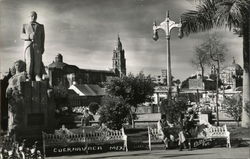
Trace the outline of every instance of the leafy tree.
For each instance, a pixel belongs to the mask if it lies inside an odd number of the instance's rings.
[[[53,95],[55,100],[56,106],[57,108],[65,106],[67,106],[68,102],[68,89],[62,85],[57,85],[59,86],[54,86],[53,89]]]
[[[203,80],[204,76],[205,66],[209,66],[211,65],[211,61],[209,57],[202,47],[203,46],[196,46],[195,49],[195,53],[193,59],[191,61],[192,64],[198,68],[200,67],[201,71],[201,76]]]
[[[106,124],[107,127],[113,130],[118,130],[122,128],[123,122],[124,124],[127,120],[127,116],[129,115],[129,108],[128,106],[122,97],[109,96],[105,96],[103,99],[102,104],[99,111],[100,116],[99,120],[101,124],[102,123]]]
[[[161,104],[161,107],[165,107],[166,114],[167,120],[171,123],[178,125],[180,121],[179,120],[182,113],[187,110],[188,106],[187,103],[188,105],[188,98],[184,96],[179,96],[177,100],[171,100],[171,104],[169,105],[168,106],[169,102],[168,104],[168,99],[163,100]]]
[[[213,61],[217,61],[220,63],[224,62],[225,60],[225,53],[227,50],[225,44],[221,42],[221,39],[216,36],[218,35],[213,34],[206,39],[199,45],[195,47],[195,52],[194,57],[191,62],[194,65],[201,68],[202,73],[201,76],[203,80],[204,78],[204,72],[205,66],[211,66],[213,62]]]
[[[218,59],[220,63],[224,62],[225,60],[225,55],[228,50],[227,49],[225,44],[223,43],[221,38],[220,38],[214,33],[215,34],[211,34],[201,45],[201,49],[202,47],[203,51],[210,55],[210,59],[209,59],[210,61],[212,60],[216,61]],[[213,62],[209,62],[211,63]]]
[[[243,62],[244,68],[243,83],[244,81],[243,88],[243,100],[242,127],[250,127],[250,116],[245,109],[250,101],[250,63],[249,65],[250,57],[250,35],[249,37],[250,31],[250,0],[201,0],[199,5],[197,6],[196,10],[190,10],[182,15],[182,27],[181,29],[185,36],[191,33],[195,33],[203,31],[211,30],[216,26],[226,26],[230,30],[232,30],[241,37],[243,37]]]
[[[100,107],[98,103],[92,102],[91,102],[88,107],[90,112],[94,114],[95,115],[99,108]]]
[[[147,99],[150,99],[154,91],[154,87],[155,85],[152,80],[153,79],[149,76],[145,76],[143,72],[140,72],[138,75],[134,76],[131,72],[128,76],[124,76],[120,78],[116,77],[112,78],[110,81],[105,84],[106,91],[111,95],[113,96],[122,97],[129,106],[130,104],[130,108],[134,108],[136,110],[138,104],[144,103]],[[131,118],[134,119],[134,117],[132,109],[130,109]]]
[[[232,117],[236,121],[237,121],[239,127],[240,118],[241,120],[242,110],[242,96],[240,94],[236,94],[238,95],[235,95],[231,97],[225,97],[224,101],[223,102],[224,107],[225,105],[225,110],[228,116]]]

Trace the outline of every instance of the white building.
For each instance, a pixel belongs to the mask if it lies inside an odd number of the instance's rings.
[[[168,95],[168,86],[156,86],[154,89],[154,93],[152,97],[153,98],[153,102],[152,104],[160,105],[158,104],[160,104],[162,100],[167,99]],[[177,94],[177,88],[176,86],[172,86],[172,95],[175,96],[173,95]]]

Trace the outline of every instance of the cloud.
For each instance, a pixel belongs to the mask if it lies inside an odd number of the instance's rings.
[[[162,68],[166,68],[166,46],[165,33],[159,30],[160,39],[156,42],[152,40],[152,23],[156,20],[158,24],[165,19],[167,10],[169,10],[171,19],[178,22],[180,15],[188,9],[192,9],[193,5],[187,0],[130,0],[66,0],[42,0],[24,0],[20,1],[12,0],[4,0],[0,2],[0,49],[1,61],[0,66],[2,71],[8,70],[9,65],[14,61],[22,57],[13,55],[21,55],[23,42],[19,37],[20,31],[22,24],[28,22],[28,15],[31,10],[37,11],[38,15],[38,22],[44,24],[45,28],[45,52],[43,56],[44,63],[47,65],[53,61],[55,56],[59,53],[63,54],[65,63],[77,65],[80,68],[107,69],[112,66],[112,53],[117,41],[117,35],[119,32],[127,61],[127,71],[135,73],[143,69],[145,73],[160,74]],[[179,29],[174,29],[171,35],[171,46],[173,74],[177,78],[185,78],[196,70],[188,63],[192,57],[194,46],[205,37],[207,33],[194,34],[180,40],[177,36]],[[229,49],[229,56],[241,57],[242,51],[241,41],[236,37],[230,33],[221,33]],[[243,60],[239,58],[240,63]]]

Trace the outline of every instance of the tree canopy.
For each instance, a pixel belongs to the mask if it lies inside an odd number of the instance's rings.
[[[152,96],[154,92],[154,88],[155,84],[154,84],[150,75],[146,76],[143,72],[141,72],[135,76],[134,75],[130,73],[128,76],[116,77],[113,78],[105,84],[105,86],[106,90],[109,95],[117,97],[121,97],[129,107],[130,109],[129,114],[130,114],[129,118],[129,122],[131,122],[133,127],[134,126],[134,122],[133,121],[136,117],[136,116],[135,112],[138,105],[143,103],[147,101],[147,100],[151,100],[151,96]],[[136,109],[131,109],[134,108]]]
[[[53,89],[53,95],[56,105],[57,108],[65,106],[67,106],[68,102],[68,89],[61,84],[57,85],[59,86],[54,86]]]
[[[118,130],[122,128],[123,122],[124,124],[127,120],[128,115],[130,110],[128,105],[126,103],[122,97],[108,96],[107,96],[103,98],[102,105],[99,110],[100,117],[99,119],[100,123],[105,123],[107,127],[113,130]]]
[[[220,38],[215,34],[211,34],[213,35],[208,36],[203,42],[195,47],[195,50],[194,57],[191,62],[193,62],[191,63],[199,68],[201,68],[201,72],[202,80],[204,77],[205,67],[207,66],[211,67],[213,65],[214,61],[218,61],[221,63],[225,61],[225,57],[227,49],[225,44],[223,43],[221,38]]]
[[[155,84],[153,82],[151,77],[149,76],[151,75],[147,76],[142,72],[141,72],[135,76],[134,75],[130,73],[128,76],[124,76],[120,78],[116,77],[111,79],[110,81],[105,84],[106,91],[111,95],[116,96],[120,96],[130,105],[136,108],[138,104],[144,103],[147,99],[150,99],[154,92],[154,88]]]
[[[161,104],[161,107],[165,107],[165,111],[166,115],[168,121],[173,124],[178,125],[180,121],[181,114],[187,110],[188,106],[187,103],[188,105],[188,98],[185,96],[180,96],[175,100],[171,100],[171,104],[169,105],[168,99],[163,100]]]

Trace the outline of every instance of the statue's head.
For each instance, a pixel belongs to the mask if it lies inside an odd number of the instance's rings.
[[[26,63],[24,61],[20,60],[19,60],[15,62],[13,66],[11,72],[13,76],[14,74],[22,72],[26,70]]]
[[[31,11],[30,14],[30,21],[32,22],[36,22],[37,18],[37,13],[35,11]]]

